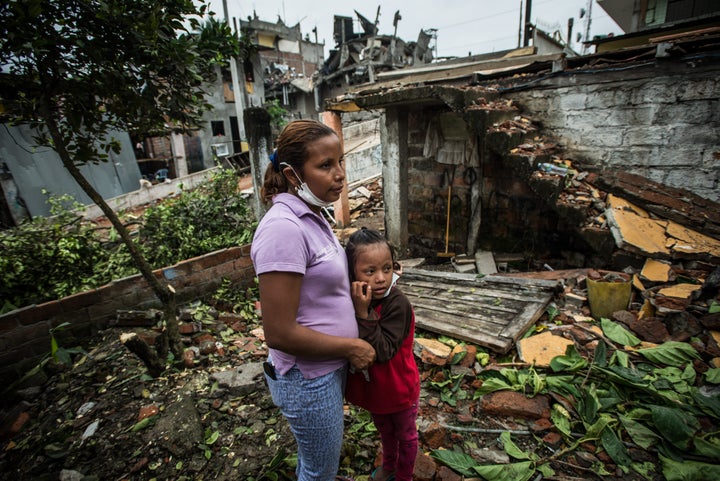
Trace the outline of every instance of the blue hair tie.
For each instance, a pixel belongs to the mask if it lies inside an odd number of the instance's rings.
[[[269,157],[275,171],[280,172],[278,158],[277,154],[277,150],[275,149],[271,155]]]

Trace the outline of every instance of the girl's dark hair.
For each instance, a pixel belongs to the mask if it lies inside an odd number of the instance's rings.
[[[359,249],[369,245],[381,243],[387,245],[390,251],[393,264],[395,264],[395,249],[387,239],[378,230],[368,229],[364,227],[350,235],[345,248],[348,264],[348,268],[351,282],[355,280],[354,267],[357,257]]]
[[[333,129],[318,121],[309,119],[291,121],[284,128],[277,139],[275,155],[277,160],[269,164],[265,172],[263,186],[261,192],[261,198],[266,205],[271,202],[273,196],[279,193],[288,192],[290,185],[282,172],[281,162],[289,164],[299,175],[303,175],[303,167],[308,157],[307,145],[329,135],[337,135]]]

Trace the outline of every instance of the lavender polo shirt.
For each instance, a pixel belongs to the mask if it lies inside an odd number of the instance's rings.
[[[310,210],[307,204],[293,194],[282,193],[273,197],[273,205],[263,217],[255,233],[251,248],[251,256],[257,275],[277,271],[303,274],[297,320],[299,324],[326,334],[344,337],[358,337],[358,330],[351,298],[346,256],[342,247],[324,218]],[[277,371],[283,375],[296,364],[306,379],[318,377],[343,367],[346,363],[345,359],[310,360],[297,357],[275,349],[270,349],[270,355]]]

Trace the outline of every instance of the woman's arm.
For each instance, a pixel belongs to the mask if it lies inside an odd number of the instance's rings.
[[[299,305],[300,291],[303,278],[301,274],[286,272],[268,272],[258,276],[260,300],[262,308],[262,320],[265,338],[269,347],[303,358],[312,359],[346,358],[355,369],[367,369],[375,359],[375,351],[370,344],[360,338],[351,338],[328,335],[298,324],[296,318]]]

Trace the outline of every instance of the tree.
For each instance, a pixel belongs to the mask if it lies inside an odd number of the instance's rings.
[[[36,146],[51,148],[56,151],[65,168],[108,218],[126,245],[134,262],[163,305],[166,331],[158,353],[163,358],[170,349],[178,359],[182,352],[177,320],[177,305],[172,287],[159,280],[116,214],[82,174],[78,167],[89,162],[96,163],[106,161],[110,151],[119,152],[121,144],[109,135],[110,131],[166,131],[168,124],[179,131],[198,125],[203,112],[211,107],[204,100],[204,86],[215,78],[216,67],[232,57],[241,57],[247,53],[225,22],[218,22],[212,18],[203,25],[201,21],[207,10],[206,3],[189,0],[15,0],[0,4],[0,96],[2,121],[16,124],[25,123],[36,129]]]

